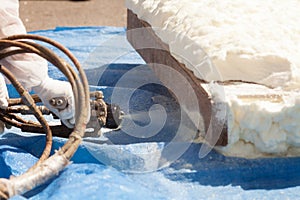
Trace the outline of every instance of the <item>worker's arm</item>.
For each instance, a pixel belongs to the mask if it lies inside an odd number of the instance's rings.
[[[31,89],[42,99],[43,103],[63,121],[63,123],[69,127],[72,127],[74,123],[74,112],[75,112],[73,104],[74,104],[73,96],[71,86],[68,82],[54,80],[48,77],[48,65],[46,60],[34,54],[24,54],[14,55],[1,60],[0,59],[0,64],[4,66],[10,70],[16,78],[26,89],[31,90]],[[26,30],[19,16],[19,0],[1,0],[0,9],[0,38],[20,34],[26,34]],[[68,101],[68,105],[64,110],[59,110],[51,106],[48,101],[55,97],[65,97]],[[6,104],[2,102],[2,106]]]

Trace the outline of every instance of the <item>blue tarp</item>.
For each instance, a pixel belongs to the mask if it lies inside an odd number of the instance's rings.
[[[125,29],[117,27],[60,27],[53,30],[37,31],[32,33],[49,37],[61,43],[71,50],[82,64],[86,72],[92,90],[103,90],[106,101],[120,104],[121,107],[128,107],[134,121],[141,127],[145,127],[149,124],[157,123],[148,113],[148,109],[155,109],[154,104],[158,102],[164,102],[166,107],[165,113],[158,113],[167,116],[163,126],[152,135],[148,135],[147,128],[140,131],[125,119],[122,130],[104,130],[101,138],[87,137],[72,159],[72,163],[55,178],[42,186],[21,196],[14,197],[13,199],[155,199],[270,199],[300,199],[300,158],[278,158],[248,159],[228,157],[223,156],[212,150],[205,158],[199,158],[199,152],[202,145],[197,143],[187,144],[173,141],[178,127],[178,115],[175,102],[171,106],[172,98],[144,62],[126,41]],[[45,140],[44,136],[28,133],[23,133],[15,128],[6,131],[0,138],[0,177],[18,176],[36,162],[43,149]],[[49,66],[49,76],[59,79],[65,79],[54,66]],[[58,149],[66,140],[55,136],[53,150]],[[13,88],[9,86],[10,97],[18,96]],[[178,156],[166,161],[162,159],[177,153],[181,151]],[[171,148],[171,153],[166,150],[168,146],[172,142],[177,144]],[[131,94],[129,99],[127,93]]]

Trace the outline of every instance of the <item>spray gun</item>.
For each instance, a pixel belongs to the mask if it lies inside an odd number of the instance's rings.
[[[121,110],[119,106],[115,104],[110,104],[105,102],[104,100],[104,96],[102,91],[93,91],[95,92],[90,92],[90,119],[87,125],[86,129],[85,136],[100,136],[101,132],[100,133],[101,128],[116,129],[120,128],[120,125],[122,121],[122,116],[125,114]],[[57,109],[59,109],[63,110],[68,104],[67,99],[63,97],[55,97],[50,100],[49,104]],[[68,130],[68,128],[63,125],[62,124],[62,129],[64,129]],[[53,117],[57,119],[59,118],[55,116],[56,115],[52,113]],[[67,134],[62,134],[65,135]]]
[[[119,129],[122,121],[123,112],[118,105],[106,103],[104,100],[104,96],[102,91],[95,91],[90,93],[90,119],[86,127],[85,136],[91,136],[95,137],[101,135],[101,128],[115,129],[113,130]],[[33,115],[33,112],[28,106],[24,105],[21,98],[17,98],[13,99],[8,100],[9,105],[5,110],[1,110],[0,115],[0,120],[4,122],[8,128],[14,126],[21,129],[22,132],[40,133],[44,133],[43,127],[37,123],[32,121],[21,119],[15,114],[29,115]],[[67,138],[73,130],[73,129],[67,127],[62,123],[59,125],[50,125],[50,129],[52,130],[52,135]],[[57,109],[64,109],[68,104],[66,97],[55,97],[50,100],[49,104]],[[60,119],[45,106],[41,105],[37,107],[43,115],[52,115],[54,119]],[[37,95],[32,95],[32,96],[36,104],[42,102]]]

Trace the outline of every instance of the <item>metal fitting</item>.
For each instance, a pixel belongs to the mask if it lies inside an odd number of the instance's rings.
[[[68,104],[68,102],[66,98],[64,97],[55,97],[51,99],[50,98],[49,103],[50,105],[59,110],[62,110],[66,108]]]

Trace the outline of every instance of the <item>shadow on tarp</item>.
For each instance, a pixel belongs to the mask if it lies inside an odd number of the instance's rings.
[[[143,64],[109,64],[107,65],[85,70],[90,86],[95,86],[90,90],[101,90],[104,94],[104,100],[108,103],[115,103],[120,106],[121,110],[128,109],[129,113],[124,113],[132,118],[131,119],[139,126],[145,126],[152,122],[149,115],[149,110],[155,103],[163,106],[167,115],[165,124],[159,132],[153,136],[149,137],[137,137],[127,134],[122,129],[117,132],[112,131],[105,135],[113,144],[124,144],[148,142],[170,141],[175,136],[179,123],[181,111],[177,102],[166,87],[163,85],[148,66]],[[130,123],[129,119],[125,117],[123,120],[122,126],[126,126],[127,132],[134,129]],[[127,95],[125,94],[133,92],[129,99],[123,99],[123,97]],[[112,99],[112,95],[114,93],[122,99]]]
[[[100,86],[104,86],[115,87],[123,76],[126,75],[126,86],[122,84],[123,87],[126,87],[134,86],[136,82],[153,83],[153,82],[157,83],[161,83],[160,82],[153,72],[147,65],[143,64],[129,64],[111,63],[113,64],[102,65],[104,66],[95,67],[91,69],[85,69],[85,72],[89,82],[89,85]]]
[[[215,151],[211,151],[207,156],[201,159],[198,158],[198,153],[201,146],[200,144],[192,144],[190,147],[179,160],[173,163],[170,167],[175,170],[170,172],[166,171],[166,176],[173,180],[185,180],[194,182],[198,182],[202,185],[219,186],[224,186],[228,185],[239,186],[246,190],[251,189],[264,189],[268,190],[275,189],[279,189],[298,186],[300,185],[300,157],[280,158],[268,158],[250,159],[230,157],[223,156]],[[180,169],[191,169],[185,172],[181,172]]]

